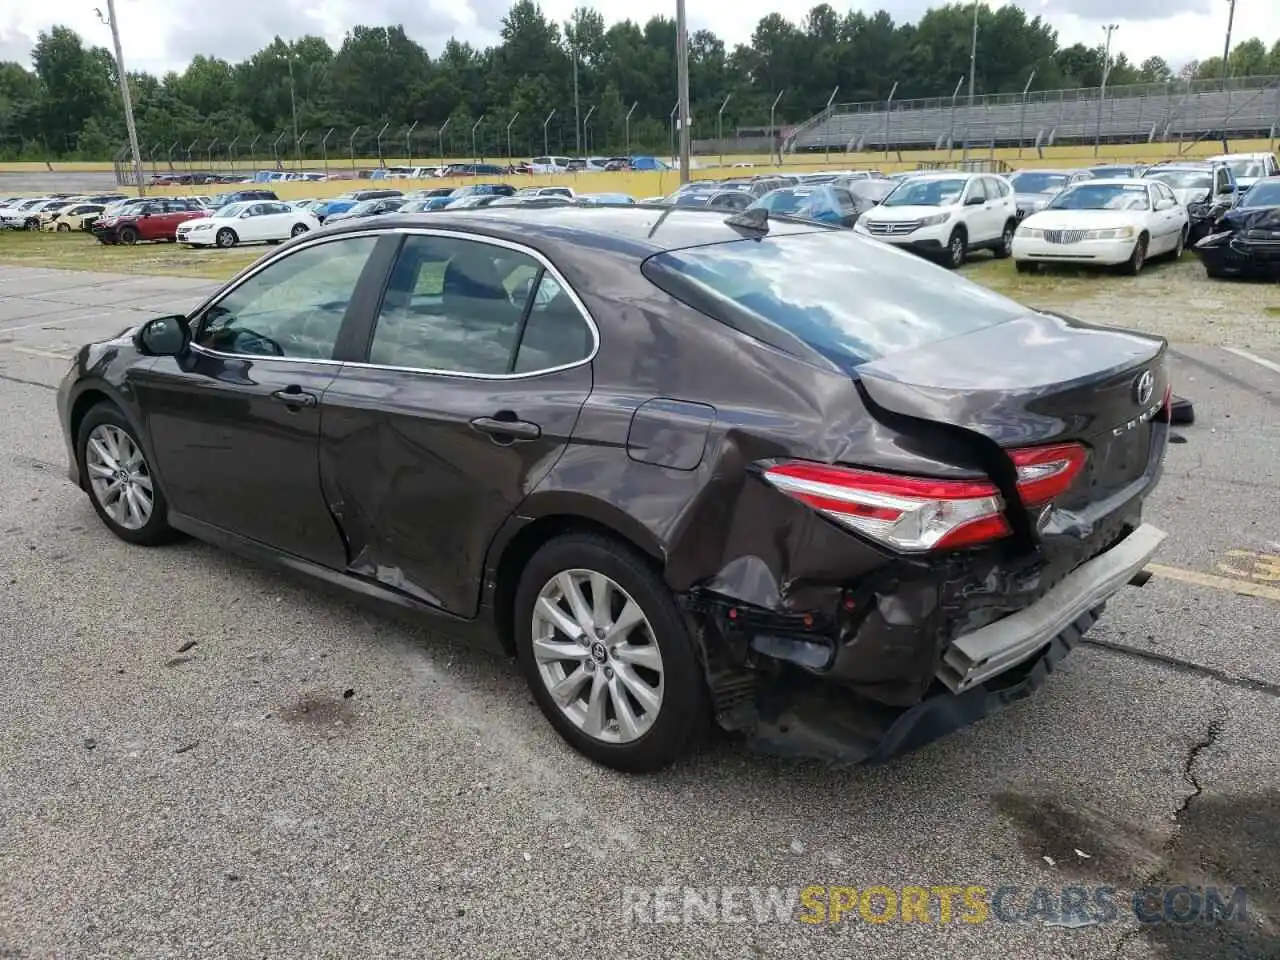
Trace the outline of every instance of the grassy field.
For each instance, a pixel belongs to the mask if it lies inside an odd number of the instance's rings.
[[[833,154],[800,154],[788,156],[781,166],[768,164],[768,158],[758,155],[726,155],[721,166],[719,157],[697,157],[693,179],[724,177],[733,163],[752,163],[751,173],[790,172],[828,168],[874,168],[886,172],[917,168],[917,164],[961,159],[961,151],[920,151],[883,153]],[[1221,152],[1218,142],[1205,141],[1184,148],[1175,143],[1155,143],[1104,145],[1095,157],[1092,146],[1049,147],[1043,150],[1011,148],[971,153],[971,157],[999,159],[1012,165],[1029,167],[1081,166],[1100,161],[1150,161],[1178,156],[1201,157]],[[679,185],[678,171],[503,177],[491,178],[517,185],[568,185],[585,192],[626,192],[638,198],[665,195]],[[365,180],[343,180],[314,183],[277,183],[273,188],[283,200],[333,196],[359,186],[372,186]],[[105,172],[113,169],[110,163],[69,163],[52,165],[55,172]],[[0,163],[0,173],[48,173],[48,167],[39,163]],[[407,190],[425,186],[464,185],[468,180],[435,180],[425,181],[395,181],[392,186]],[[1237,152],[1271,150],[1275,145],[1272,140],[1234,141],[1231,148]],[[150,188],[153,193],[176,195],[194,192],[192,187]],[[247,174],[270,163],[244,162],[236,165]],[[351,172],[350,165],[330,163],[331,173]],[[356,165],[368,169],[375,161],[357,159]],[[387,159],[387,166],[408,164],[406,160]],[[204,187],[199,192],[209,193],[226,188]],[[206,165],[194,162],[191,169],[202,170]],[[315,169],[315,163],[303,165]]]
[[[67,234],[0,230],[0,265],[40,267],[95,272],[195,277],[219,280],[228,278],[263,255],[271,248],[257,245],[229,250],[184,248],[172,243],[151,243],[128,246],[101,244],[90,235],[77,232]]]
[[[95,272],[186,276],[213,279],[227,279],[268,251],[269,247],[257,245],[229,250],[185,248],[171,243],[147,243],[134,246],[105,245],[82,233],[63,234],[21,231],[0,231],[0,265],[44,267]],[[1016,274],[1010,260],[997,260],[977,253],[963,271],[967,277],[1016,299],[1047,299],[1055,301],[1090,295],[1116,279],[1104,272],[1059,270],[1051,274],[1029,276]]]

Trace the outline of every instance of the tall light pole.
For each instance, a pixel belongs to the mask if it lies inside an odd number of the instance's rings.
[[[298,134],[298,124],[296,98],[296,92],[293,68],[293,52],[292,48],[287,48],[287,60],[290,89],[292,120],[292,130],[297,152],[297,166],[301,168],[301,159],[300,142]]]
[[[111,30],[123,107],[129,139],[138,195],[145,196],[142,162],[130,91],[116,16],[114,0],[107,0],[107,14],[105,18],[100,10],[95,10],[98,16]]]
[[[1110,53],[1111,39],[1113,32],[1119,28],[1118,24],[1111,23],[1103,26],[1106,36],[1099,93],[1097,115],[1095,130],[1094,156],[1098,157],[1100,146],[1103,105],[1105,98],[1106,85],[1110,68]]]
[[[1227,123],[1230,117],[1229,95],[1228,82],[1229,74],[1228,63],[1236,0],[1227,0],[1229,7],[1228,20],[1224,44],[1224,51],[1222,61],[1222,87],[1228,98],[1227,103],[1227,118],[1224,122],[1224,128],[1222,132],[1223,153],[1229,153],[1229,141],[1227,129]]]
[[[682,185],[690,182],[690,104],[689,83],[688,38],[685,0],[677,0],[676,13],[679,129],[680,181]]]
[[[975,103],[976,55],[978,32],[980,0],[974,0],[974,11],[971,42],[970,62],[968,76],[969,83],[968,88],[967,111],[962,159],[967,160],[969,153],[969,133],[973,118],[973,111]]]
[[[575,152],[580,157],[582,152],[581,135],[581,121],[578,76],[578,57],[576,29],[572,43],[573,61],[573,86],[575,121]]]

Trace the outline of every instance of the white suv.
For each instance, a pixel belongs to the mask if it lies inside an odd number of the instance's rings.
[[[961,172],[939,172],[913,175],[905,179],[878,205],[860,216],[854,228],[857,232],[894,245],[910,249],[955,268],[963,264],[970,249],[990,248],[997,258],[1010,256],[1017,220],[1016,198],[1012,185],[1003,177],[991,174],[973,174]]]

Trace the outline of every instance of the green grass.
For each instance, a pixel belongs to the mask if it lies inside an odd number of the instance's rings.
[[[1263,308],[1264,313],[1269,316],[1280,317],[1280,306],[1268,306]]]
[[[209,249],[188,249],[173,243],[149,243],[127,246],[101,244],[90,235],[77,232],[69,234],[0,230],[0,265],[52,268],[96,272],[190,277],[220,280],[229,278],[271,249],[258,245],[229,250]]]

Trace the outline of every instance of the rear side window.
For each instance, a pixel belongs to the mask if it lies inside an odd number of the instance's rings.
[[[1028,312],[1022,305],[915,257],[845,231],[819,232],[733,241],[656,254],[644,262],[643,273],[655,284],[681,301],[747,334],[793,352],[797,340],[847,370],[870,361],[1011,320]]]
[[[591,331],[574,301],[532,256],[516,250],[478,241],[432,236],[408,236],[391,274],[377,320],[369,352],[369,362],[430,372],[493,376],[536,372],[575,363],[589,356],[593,343]]]

